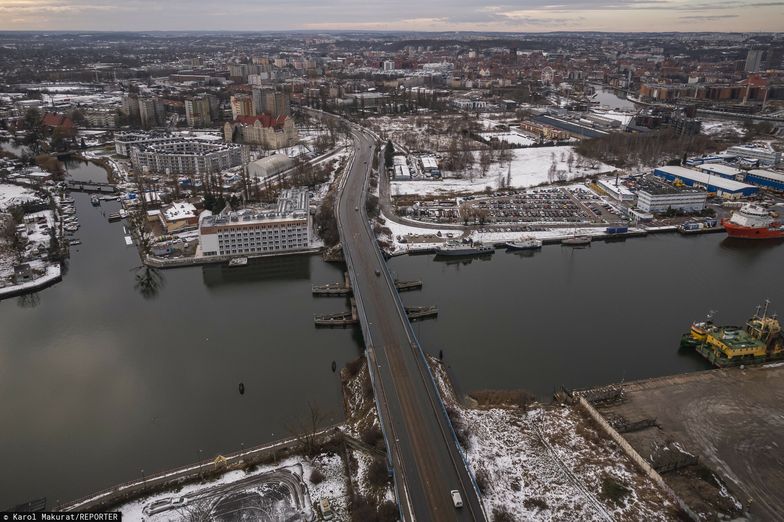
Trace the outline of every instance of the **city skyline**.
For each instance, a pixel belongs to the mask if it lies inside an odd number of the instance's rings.
[[[163,4],[149,0],[9,0],[0,5],[0,30],[144,31],[161,30],[236,30],[240,31],[297,30],[457,31],[536,32],[564,31],[649,32],[778,32],[784,28],[784,2],[766,0],[747,2],[688,0],[563,0],[557,3],[550,0],[506,1],[491,5],[478,6],[466,0],[456,0],[422,3],[405,0],[395,2],[340,0],[325,3],[306,0],[270,5],[249,0],[239,0],[226,9],[225,4],[204,0],[174,0]]]

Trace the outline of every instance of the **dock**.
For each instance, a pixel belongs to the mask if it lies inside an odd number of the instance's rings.
[[[351,302],[351,311],[325,314],[318,314],[314,315],[314,322],[316,327],[329,328],[343,328],[355,325],[359,323],[355,302],[352,297]],[[437,317],[439,309],[435,306],[418,306],[416,307],[406,307],[405,310],[409,320],[414,321]]]
[[[333,297],[343,297],[352,295],[352,291],[347,274],[344,274],[344,283],[330,283],[312,286],[312,293],[314,296]],[[422,280],[401,281],[396,279],[395,286],[398,291],[409,291],[421,289],[423,285]]]

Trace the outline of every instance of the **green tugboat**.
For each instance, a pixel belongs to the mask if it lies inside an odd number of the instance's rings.
[[[693,349],[717,367],[723,367],[758,364],[780,359],[784,359],[784,337],[776,314],[768,315],[769,301],[765,301],[765,307],[758,306],[754,315],[747,322],[745,327],[714,325],[710,313],[707,320],[693,323],[689,332],[681,337],[680,349]]]

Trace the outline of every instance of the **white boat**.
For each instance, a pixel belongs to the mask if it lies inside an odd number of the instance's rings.
[[[97,195],[93,194],[90,198],[91,204],[94,206],[98,206],[100,205],[100,201]]]
[[[492,254],[496,251],[493,246],[485,246],[480,243],[466,244],[451,241],[436,248],[437,255],[444,256],[466,256],[487,255]]]
[[[517,241],[510,241],[505,243],[506,247],[511,250],[529,250],[538,249],[542,247],[542,241],[536,238],[532,237],[524,237]]]
[[[248,258],[244,257],[236,257],[238,258],[234,258],[229,261],[228,266],[231,267],[244,266],[248,264]]]

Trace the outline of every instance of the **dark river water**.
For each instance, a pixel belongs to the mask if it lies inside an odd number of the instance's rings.
[[[108,223],[103,215],[119,208],[116,201],[92,208],[87,194],[74,194],[81,226],[64,281],[35,295],[0,301],[0,462],[0,508],[45,495],[51,505],[146,474],[285,436],[313,402],[330,422],[343,419],[338,376],[331,371],[332,360],[340,367],[361,353],[361,341],[356,330],[316,330],[311,322],[314,313],[345,310],[346,300],[311,297],[311,284],[341,280],[341,269],[314,256],[282,257],[256,261],[246,267],[206,266],[164,271],[157,295],[144,297],[134,285],[139,261],[134,248],[125,246],[122,223]],[[701,359],[677,353],[678,339],[691,322],[715,308],[719,322],[742,323],[760,301],[769,296],[780,309],[784,307],[783,246],[756,245],[751,248],[726,240],[722,234],[687,238],[669,234],[617,243],[598,243],[581,251],[552,245],[529,257],[497,251],[492,260],[447,264],[426,256],[395,258],[389,262],[400,279],[424,279],[423,291],[403,294],[405,303],[440,306],[439,319],[414,324],[427,352],[443,352],[462,390],[499,387],[525,388],[546,399],[557,386],[580,387],[708,368]],[[245,396],[238,395],[238,382],[245,383]]]
[[[624,97],[619,96],[612,88],[610,88],[597,84],[594,86],[596,90],[596,95],[595,100],[597,101],[602,105],[606,105],[614,109],[632,109],[636,106],[630,101]]]

